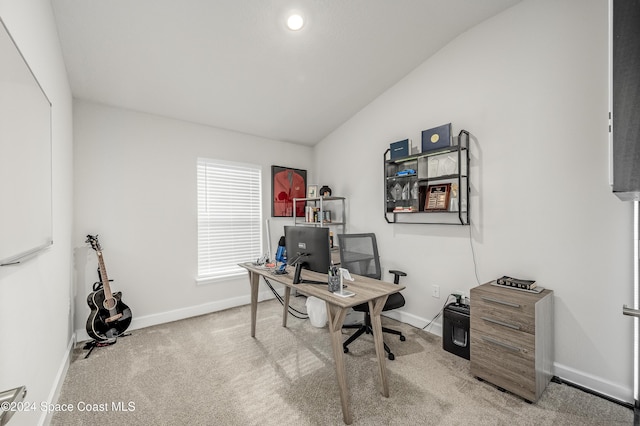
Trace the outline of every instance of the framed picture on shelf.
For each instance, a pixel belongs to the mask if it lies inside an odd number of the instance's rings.
[[[451,186],[450,182],[445,184],[429,185],[426,191],[426,198],[424,207],[424,211],[448,211],[450,196]]]
[[[293,198],[305,198],[307,195],[307,186],[306,182],[307,178],[307,174],[306,170],[285,167],[272,165],[272,217],[293,217]],[[305,203],[298,203],[296,206],[296,217],[304,217],[305,213]]]
[[[308,185],[307,198],[316,198],[318,193],[318,185]]]

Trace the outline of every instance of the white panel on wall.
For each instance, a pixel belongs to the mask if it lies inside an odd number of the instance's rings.
[[[52,195],[51,152],[51,104],[5,27],[0,20],[0,55],[2,65],[0,69],[0,151],[0,184],[2,188],[2,206],[0,210],[0,265],[14,263],[52,244]]]

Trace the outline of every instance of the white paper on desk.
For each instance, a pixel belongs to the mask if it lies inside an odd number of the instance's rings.
[[[339,270],[343,278],[348,280],[350,281],[354,281],[349,272],[348,269],[344,268],[339,268]]]

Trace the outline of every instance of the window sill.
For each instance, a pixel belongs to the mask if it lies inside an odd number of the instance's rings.
[[[216,283],[226,282],[247,277],[246,271],[241,271],[243,272],[234,273],[212,277],[197,277],[195,281],[197,286],[205,285],[218,284]]]

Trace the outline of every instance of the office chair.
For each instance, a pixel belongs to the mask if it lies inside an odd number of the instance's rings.
[[[364,233],[362,234],[338,234],[341,265],[352,273],[380,280],[382,276],[375,233]],[[365,322],[361,325],[346,325],[342,328],[356,328],[359,329],[343,343],[344,354],[349,352],[348,345],[363,334],[373,334],[368,303],[354,306],[354,311],[365,313]],[[383,312],[405,306],[405,299],[400,292],[390,294],[383,308]],[[400,341],[406,341],[405,336],[399,331],[383,327],[381,331],[400,336]],[[396,270],[389,270],[394,276],[394,283],[398,285],[400,276],[407,276],[404,272]],[[394,360],[395,356],[385,342],[383,347],[388,354],[388,360]]]

